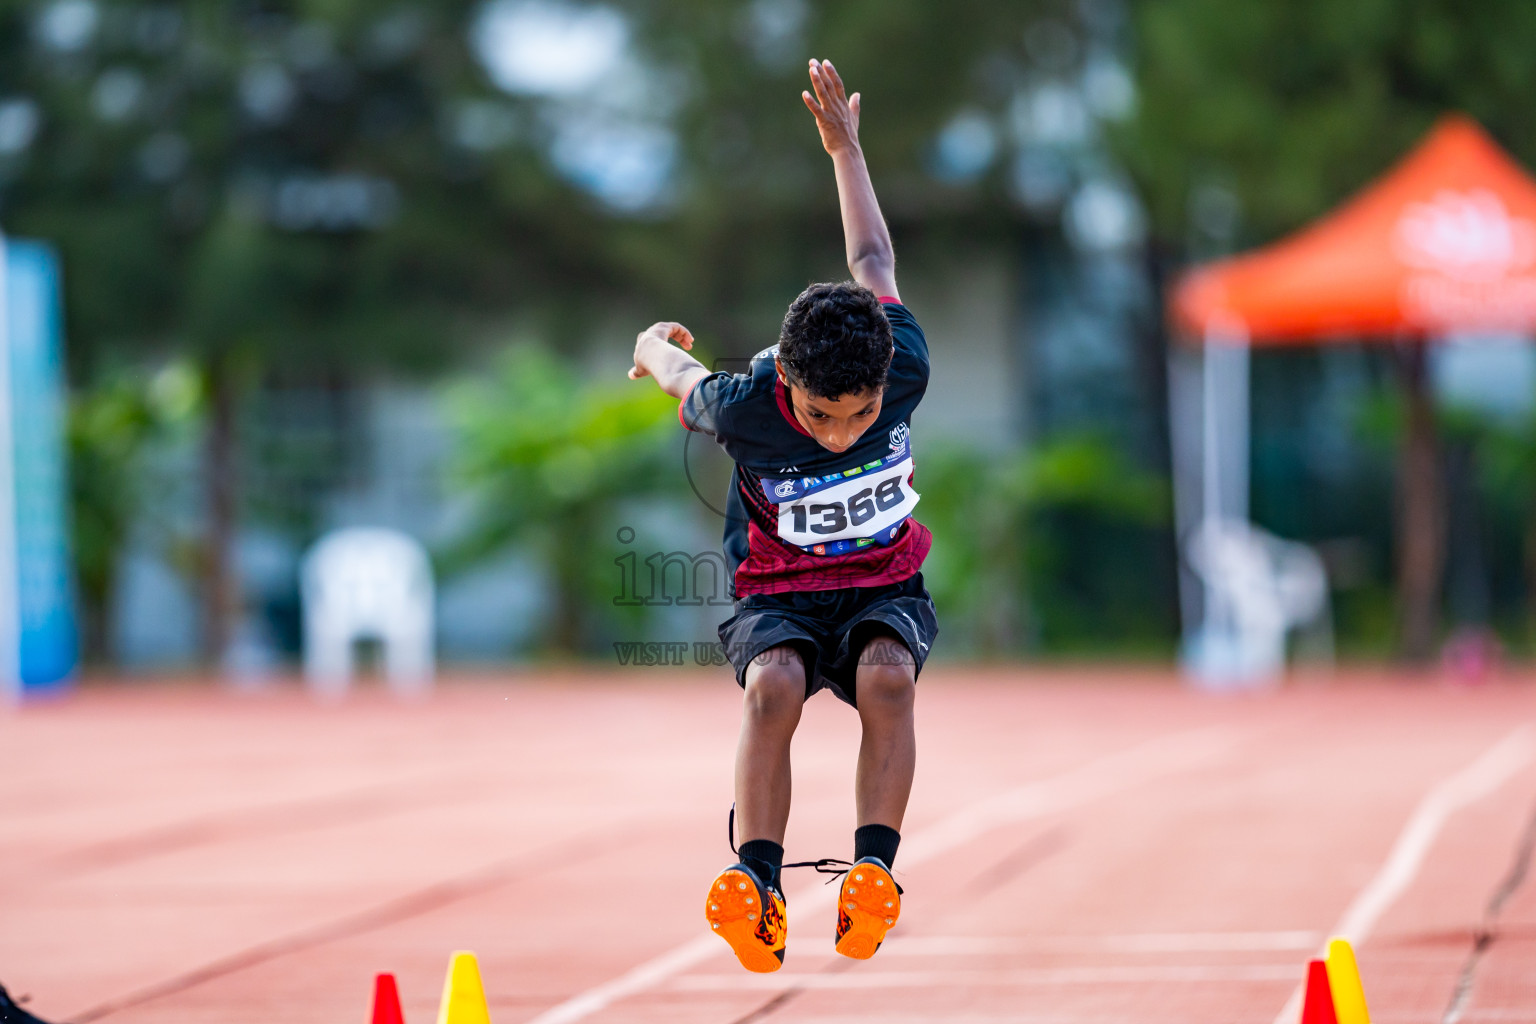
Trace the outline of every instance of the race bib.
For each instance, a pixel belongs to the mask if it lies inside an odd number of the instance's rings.
[[[761,480],[764,492],[778,507],[778,533],[781,539],[815,554],[838,554],[875,544],[890,544],[902,522],[910,516],[920,497],[910,485],[914,462],[906,445],[883,460],[824,477]]]

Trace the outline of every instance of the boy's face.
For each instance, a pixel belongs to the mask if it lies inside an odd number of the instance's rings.
[[[813,397],[804,388],[788,379],[780,364],[778,373],[789,394],[793,413],[799,423],[824,447],[834,452],[843,452],[850,448],[879,417],[883,400],[883,393],[848,394],[835,398]]]

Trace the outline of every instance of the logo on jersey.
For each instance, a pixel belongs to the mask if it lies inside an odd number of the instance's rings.
[[[791,480],[778,482],[774,489],[775,495],[779,497],[787,497],[793,495],[796,489],[795,482]]]
[[[795,466],[781,467],[779,472],[784,473],[797,473],[801,472],[799,468]]]
[[[903,450],[908,443],[909,427],[907,423],[903,422],[893,427],[889,434],[889,447],[894,452]]]

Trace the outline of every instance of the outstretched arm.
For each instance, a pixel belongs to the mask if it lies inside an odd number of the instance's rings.
[[[810,75],[814,92],[802,92],[802,99],[815,117],[824,147],[833,160],[844,229],[848,266],[854,280],[881,296],[900,297],[896,287],[894,251],[889,233],[881,213],[858,139],[861,94],[847,96],[842,80],[830,62],[811,59]]]
[[[681,401],[698,380],[709,375],[710,371],[686,351],[692,348],[693,338],[690,332],[680,324],[671,322],[660,322],[638,335],[633,360],[634,365],[628,373],[629,379],[638,379],[647,375],[654,376],[658,384],[664,392]],[[676,341],[679,347],[672,346],[671,341]]]

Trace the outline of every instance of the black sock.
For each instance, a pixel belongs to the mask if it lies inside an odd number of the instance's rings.
[[[770,840],[757,839],[743,842],[738,847],[738,855],[743,863],[753,870],[769,887],[782,894],[780,875],[785,851],[781,845]]]
[[[888,870],[892,867],[901,836],[898,831],[885,825],[872,824],[856,827],[854,841],[854,860],[857,861],[865,857],[872,856],[881,860]]]

